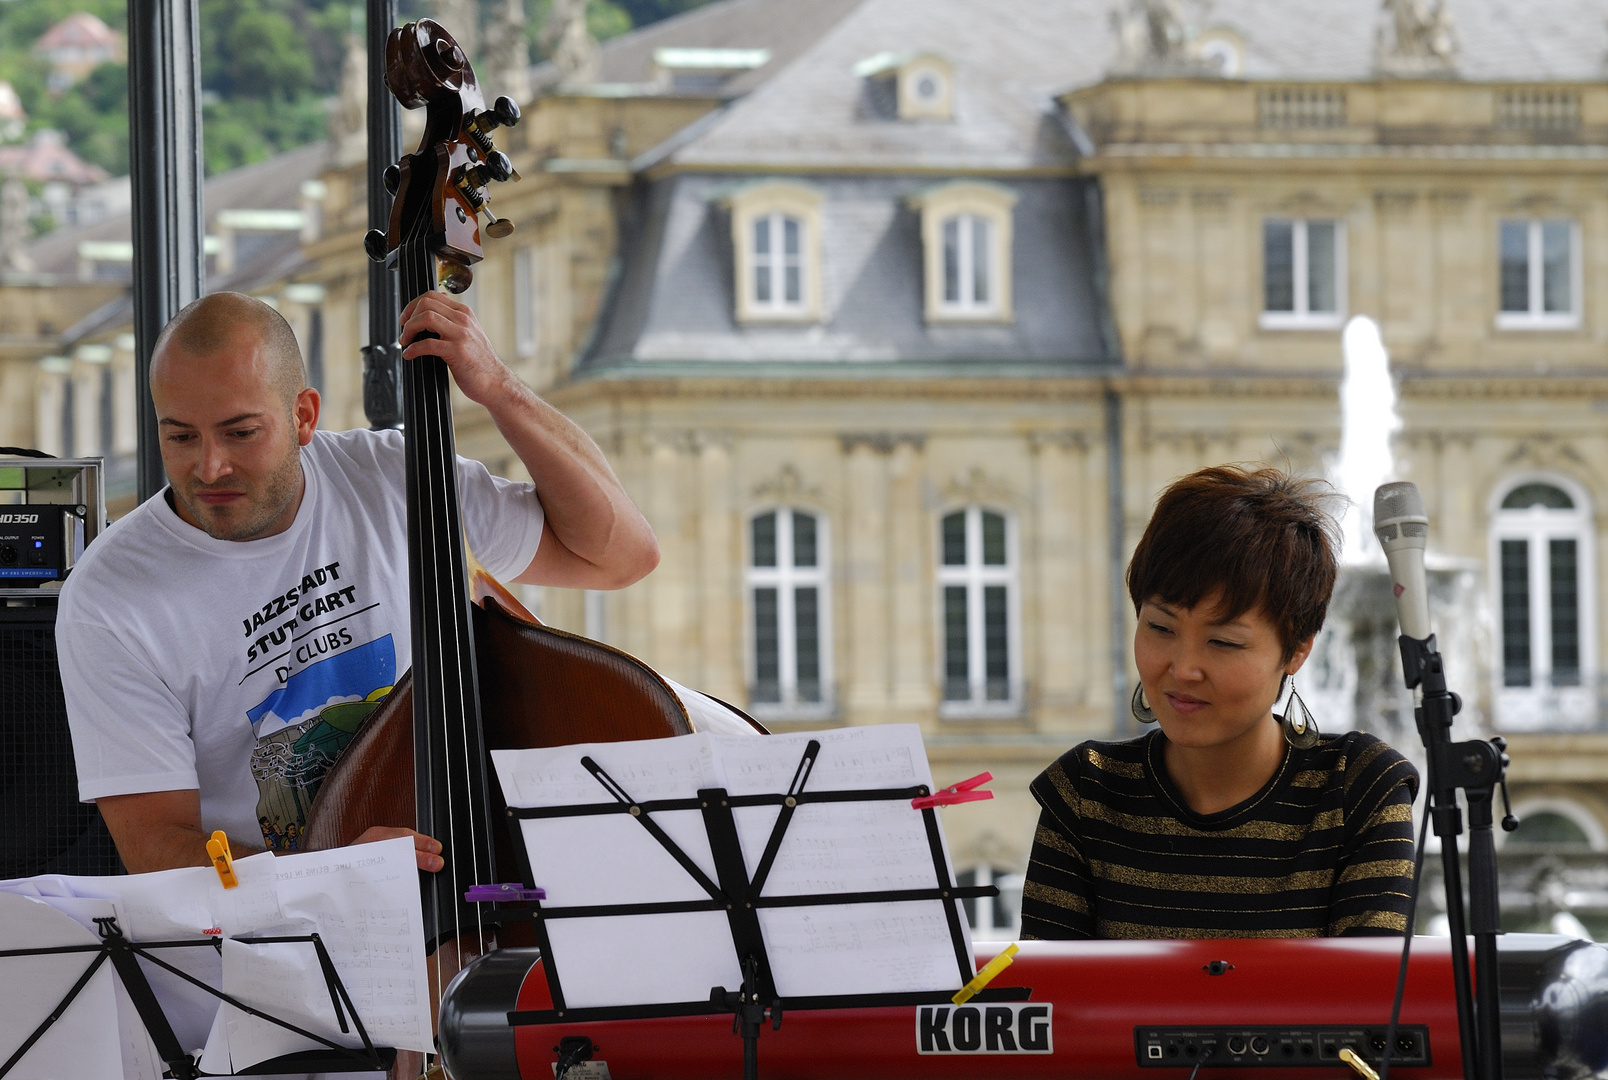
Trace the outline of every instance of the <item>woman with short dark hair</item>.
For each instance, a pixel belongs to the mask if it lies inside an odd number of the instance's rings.
[[[1023,938],[1302,937],[1404,933],[1412,886],[1412,805],[1418,786],[1417,770],[1398,753],[1368,733],[1321,735],[1292,685],[1321,628],[1336,579],[1337,528],[1321,504],[1333,494],[1326,484],[1270,469],[1220,466],[1186,476],[1164,491],[1128,568],[1128,587],[1138,618],[1133,649],[1139,680],[1130,705],[1136,718],[1157,727],[1130,742],[1084,742],[1055,761],[1030,788],[1042,807],[1023,896]],[[1289,703],[1282,718],[1271,711],[1290,682]]]

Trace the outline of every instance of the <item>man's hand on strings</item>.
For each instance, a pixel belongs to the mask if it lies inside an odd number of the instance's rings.
[[[441,291],[429,291],[416,298],[401,313],[403,357],[437,356],[447,364],[459,389],[472,401],[488,406],[499,397],[508,395],[518,380],[497,355],[473,312],[467,305]],[[434,334],[435,338],[420,338],[425,333]]]
[[[525,583],[589,589],[618,589],[634,583],[657,566],[660,552],[651,527],[630,498],[601,451],[586,432],[531,390],[499,359],[469,306],[434,290],[417,297],[402,311],[403,358],[437,355],[450,367],[456,385],[469,399],[485,407],[497,429],[524,466],[535,487],[544,515],[542,537],[528,566],[513,579]]]
[[[433,872],[440,871],[444,866],[444,861],[441,857],[442,846],[440,842],[415,830],[403,827],[373,826],[368,829],[356,839],[355,843],[360,844],[388,840],[408,836],[413,837],[418,869]]]

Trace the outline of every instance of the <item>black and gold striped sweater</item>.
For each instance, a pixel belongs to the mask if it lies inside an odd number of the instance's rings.
[[[1089,938],[1311,937],[1404,932],[1412,887],[1413,845],[1411,807],[1418,788],[1418,772],[1403,756],[1372,735],[1356,732],[1326,736],[1311,750],[1288,748],[1280,768],[1259,793],[1238,805],[1208,816],[1193,812],[1167,776],[1162,760],[1165,735],[1158,729],[1131,741],[1081,743],[1052,764],[1030,786],[1042,809],[1022,896],[1022,938]]]

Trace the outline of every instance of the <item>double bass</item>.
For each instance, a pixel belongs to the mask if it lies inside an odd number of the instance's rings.
[[[432,996],[438,1003],[447,979],[498,937],[463,896],[474,885],[501,883],[518,875],[513,846],[500,796],[488,779],[488,750],[675,736],[697,730],[764,731],[736,709],[676,686],[618,649],[543,625],[466,553],[460,517],[448,367],[435,356],[404,361],[403,380],[412,669],[365,721],[330,769],[311,806],[306,833],[309,849],[344,846],[375,825],[411,827],[442,842],[443,870],[421,875],[427,953],[432,953]],[[369,257],[395,263],[403,304],[437,287],[461,294],[481,259],[480,214],[487,213],[487,235],[505,237],[513,226],[488,212],[488,185],[517,178],[509,158],[493,144],[493,131],[519,121],[518,105],[504,96],[488,110],[471,65],[449,32],[425,18],[392,30],[386,46],[386,84],[404,107],[427,110],[420,148],[386,170],[386,184],[395,197],[387,230],[364,238]]]

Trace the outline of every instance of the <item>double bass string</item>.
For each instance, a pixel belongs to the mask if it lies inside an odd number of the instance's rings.
[[[409,508],[413,515],[411,544],[417,565],[411,567],[410,572],[422,613],[416,621],[417,639],[414,643],[415,692],[424,702],[427,715],[434,690],[429,672],[417,663],[418,656],[427,654],[430,644],[430,599],[424,585],[423,567],[426,559],[429,530],[421,512],[425,497],[426,470],[419,467],[419,456],[423,451],[424,424],[421,413],[424,406],[424,397],[417,372],[423,366],[409,361],[403,367],[409,408],[404,412],[410,429],[404,433],[409,449],[410,469],[407,483],[415,489]],[[409,233],[401,243],[399,255],[399,275],[404,296],[411,300],[422,294],[420,263],[428,270],[429,256],[423,245],[423,215],[415,215]],[[433,800],[421,798],[433,792],[433,740],[415,732],[414,743],[416,775],[432,778],[415,794],[419,802],[419,824],[428,823],[433,830]],[[437,888],[426,889],[432,927],[439,937],[441,921]],[[432,993],[440,999],[439,966],[432,973]],[[421,711],[415,708],[415,719]]]
[[[434,700],[439,691],[429,664],[418,664],[419,656],[430,656],[439,619],[424,570],[430,563],[434,533],[427,513],[432,477],[426,463],[428,451],[427,392],[421,373],[425,365],[409,361],[404,369],[410,407],[407,418],[410,428],[405,434],[411,453],[409,483],[415,487],[411,508],[415,519],[412,524],[415,565],[411,567],[412,581],[419,595],[414,650],[415,691],[425,708],[415,710],[415,723],[423,715],[426,730],[415,733],[416,774],[426,780],[416,788],[420,821],[432,834],[440,835],[435,819],[434,742],[428,728],[428,716],[439,711]],[[422,294],[430,266],[424,215],[416,215],[404,244],[399,267],[404,293],[410,300]],[[426,890],[431,916],[431,927],[439,942],[442,929],[439,890],[434,884]],[[432,993],[439,1001],[441,990],[439,964],[432,970]]]
[[[455,937],[463,936],[462,913],[456,899],[466,887],[460,879],[460,841],[468,844],[467,869],[477,882],[487,874],[473,821],[459,823],[460,797],[469,812],[474,810],[476,754],[468,713],[475,697],[472,646],[468,637],[466,596],[460,596],[455,573],[433,576],[430,589],[421,577],[422,632],[440,660],[451,661],[438,672],[439,680],[421,680],[429,713],[443,725],[440,731],[441,770],[436,772],[435,732],[428,732],[424,741],[428,749],[428,780],[433,806],[444,810],[445,820],[431,819],[438,834],[443,825],[452,865],[445,870],[453,887],[449,916]],[[440,567],[450,563],[455,572],[463,566],[458,547],[460,534],[455,527],[455,481],[450,389],[445,363],[410,365],[410,387],[415,390],[415,415],[420,503],[436,511],[419,518],[421,566]],[[409,247],[417,254],[404,261],[407,294],[412,298],[434,287],[433,258],[420,241],[426,226],[422,214],[415,223]],[[439,888],[431,891],[432,910],[439,930],[443,916]],[[483,939],[485,930],[478,908],[473,919],[478,941]],[[455,778],[451,766],[454,755],[462,765]],[[461,823],[469,829],[468,836],[459,836]]]

